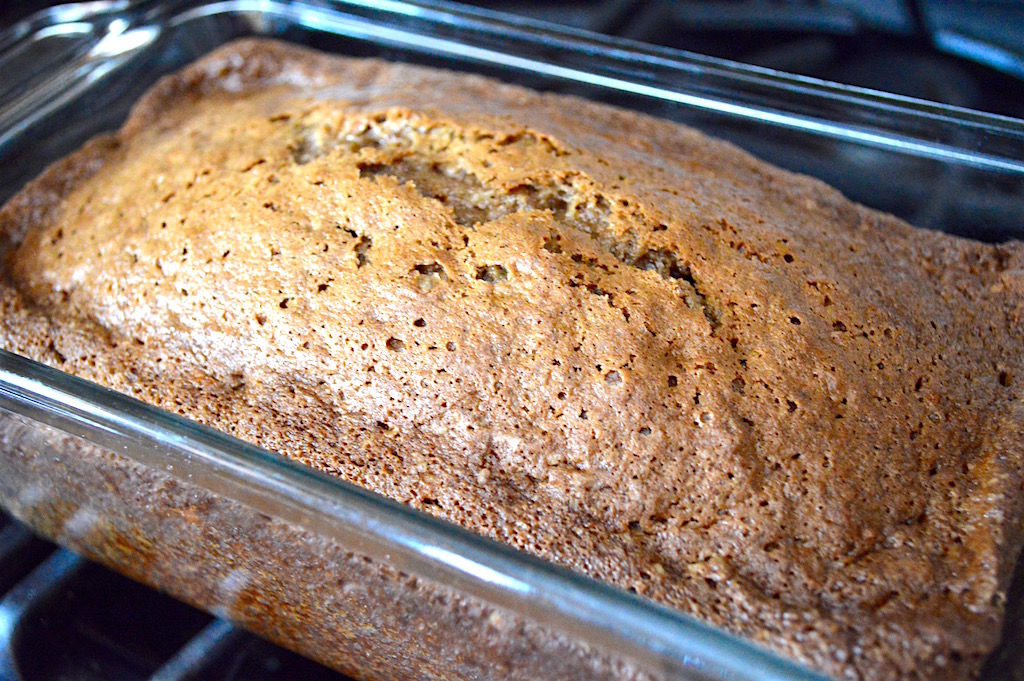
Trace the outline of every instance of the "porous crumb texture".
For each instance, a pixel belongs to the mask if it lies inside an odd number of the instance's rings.
[[[679,125],[596,104],[436,70],[324,56],[266,41],[230,45],[154,88],[120,132],[94,141],[29,186],[0,213],[0,226],[9,242],[0,336],[4,346],[213,426],[535,554],[681,609],[840,678],[960,679],[971,675],[998,640],[1004,595],[1020,543],[1024,251],[1019,243],[991,247],[920,230],[855,204],[817,181],[783,172]]]

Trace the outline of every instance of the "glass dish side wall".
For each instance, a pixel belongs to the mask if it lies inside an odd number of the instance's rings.
[[[812,679],[816,676],[737,639],[664,608],[522,554],[361,489],[144,404],[0,350],[0,461],[5,472],[0,488],[0,504],[47,535],[117,569],[321,661],[361,675],[407,678],[477,678],[508,667],[510,678]],[[447,634],[465,627],[474,632],[449,641]],[[418,653],[412,667],[406,650]]]
[[[356,677],[415,678],[478,678],[489,673],[512,679],[650,679],[633,665],[534,621],[352,550],[326,537],[155,470],[95,444],[5,410],[0,410],[1,465],[0,500],[13,514],[63,545],[223,618],[240,623],[256,633]]]

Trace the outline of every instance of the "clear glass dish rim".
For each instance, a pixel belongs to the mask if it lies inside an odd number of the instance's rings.
[[[87,440],[189,482],[201,481],[207,489],[289,522],[359,547],[412,573],[443,581],[465,592],[514,611],[544,612],[555,625],[583,631],[590,641],[664,673],[690,678],[701,670],[725,678],[802,679],[823,678],[754,645],[664,607],[552,565],[210,429],[0,349],[0,407]],[[59,65],[49,84],[73,81],[86,89],[120,59],[129,59],[158,35],[160,28],[204,13],[259,12],[294,18],[327,30],[338,23],[330,13],[352,8],[360,12],[411,18],[428,26],[481,26],[513,37],[524,34],[550,42],[551,60],[557,62],[559,52],[591,58],[607,67],[586,71],[526,60],[507,66],[624,91],[859,142],[1001,171],[1024,173],[1024,121],[834,84],[667,49],[648,47],[524,20],[509,21],[487,11],[439,3],[375,0],[314,4],[301,0],[179,0],[168,3],[145,0],[80,3],[45,11],[0,34],[0,57],[39,31],[70,22],[101,22],[99,43],[82,56],[84,63]],[[796,114],[758,111],[746,104],[719,102],[613,73],[623,59],[660,72],[701,72],[851,106],[870,112],[938,120],[1013,139],[1021,156],[991,157],[967,145],[948,147],[896,131],[833,130]],[[416,34],[416,26],[381,27],[387,40],[401,40],[399,33]],[[484,48],[467,45],[462,56],[483,61],[495,58]],[[40,86],[23,100],[23,109],[40,112]],[[5,123],[0,114],[0,147],[4,143]]]
[[[45,112],[153,42],[165,28],[201,15],[240,13],[283,19],[309,29],[326,31],[394,46],[423,50],[428,45],[436,54],[523,71],[608,90],[643,96],[722,116],[748,120],[954,164],[1024,175],[1024,120],[792,74],[703,55],[606,36],[440,0],[94,0],[47,9],[0,33],[0,58],[36,32],[62,24],[102,24],[103,36],[77,63],[50,78],[50,88],[37,88],[39,97],[20,100],[16,108],[4,104],[0,85],[0,148],[21,118]],[[526,57],[493,47],[514,43],[544,45],[544,57]],[[372,35],[363,33],[367,15],[389,16],[406,23],[375,24]],[[428,36],[423,28],[460,31],[459,38]],[[585,69],[574,65],[566,56],[588,59]],[[711,83],[708,91],[695,87],[696,83]],[[914,129],[925,124],[936,126],[926,131]],[[351,12],[356,21],[342,17]]]

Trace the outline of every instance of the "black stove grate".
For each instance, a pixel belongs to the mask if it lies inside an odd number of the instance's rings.
[[[208,615],[41,540],[19,524],[0,513],[0,681],[253,681],[345,681],[346,677],[282,649]]]

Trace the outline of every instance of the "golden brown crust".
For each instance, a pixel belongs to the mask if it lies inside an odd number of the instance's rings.
[[[779,170],[676,124],[602,106],[440,71],[329,57],[261,40],[230,45],[161,84],[139,104],[123,130],[49,171],[0,212],[0,229],[19,245],[9,259],[2,329],[3,345],[197,419],[544,557],[662,601],[775,648],[829,674],[854,678],[966,678],[996,643],[1004,594],[1021,539],[1021,342],[1024,307],[1024,251],[1018,243],[992,247],[923,231],[849,202],[824,184]]]

